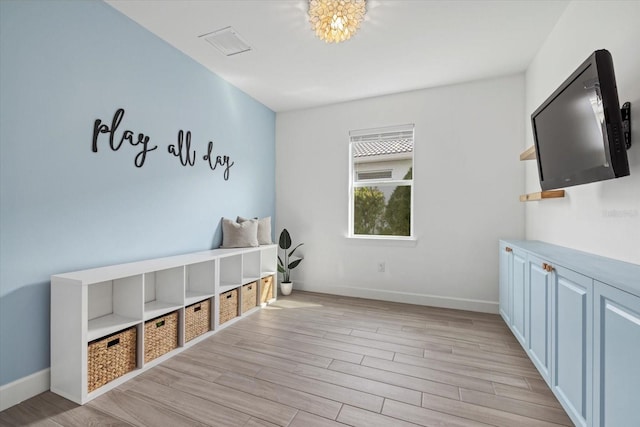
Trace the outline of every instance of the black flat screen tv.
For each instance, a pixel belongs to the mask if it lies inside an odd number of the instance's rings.
[[[535,110],[531,117],[541,190],[548,190],[622,177],[629,175],[629,167],[623,133],[623,126],[611,54],[606,50],[597,50],[585,60],[539,108]]]

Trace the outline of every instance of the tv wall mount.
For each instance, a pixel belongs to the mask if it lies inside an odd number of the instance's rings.
[[[626,149],[629,150],[632,144],[631,141],[631,131],[630,108],[630,102],[625,102],[622,106],[621,110],[622,120],[622,127],[623,137]]]

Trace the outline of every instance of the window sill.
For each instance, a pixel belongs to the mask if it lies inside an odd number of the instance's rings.
[[[348,235],[344,237],[349,241],[347,242],[358,244],[369,244],[385,246],[394,246],[415,247],[417,244],[417,237],[385,236],[365,235],[352,236]]]

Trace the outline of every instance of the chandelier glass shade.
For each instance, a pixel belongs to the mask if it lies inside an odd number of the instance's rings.
[[[329,43],[339,43],[347,40],[356,33],[365,14],[365,0],[309,0],[309,19],[317,37]]]

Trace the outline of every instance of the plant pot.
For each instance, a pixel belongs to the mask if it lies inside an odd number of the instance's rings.
[[[287,296],[285,295],[290,295],[292,291],[292,282],[281,282],[280,284],[281,294]]]

